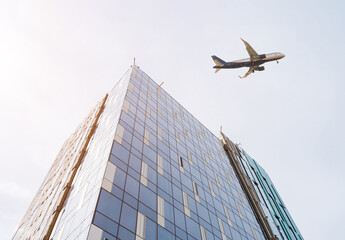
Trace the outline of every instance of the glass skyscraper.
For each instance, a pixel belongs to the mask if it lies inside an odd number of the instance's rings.
[[[229,140],[222,141],[205,127],[146,74],[135,65],[121,78],[117,84],[91,112],[84,121],[64,144],[14,235],[13,239],[85,239],[96,240],[131,239],[135,240],[174,239],[200,239],[204,240],[247,239],[291,239],[282,234],[269,213],[270,209],[261,204],[256,196],[258,190],[251,183],[242,158],[246,155],[244,151]]]

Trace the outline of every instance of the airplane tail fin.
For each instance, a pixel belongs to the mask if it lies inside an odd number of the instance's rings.
[[[223,66],[226,62],[223,60],[214,55],[213,54],[212,58],[216,65],[217,66]]]
[[[216,65],[216,66],[213,67],[216,68],[215,73],[217,73],[226,62],[214,55],[213,54],[212,58]]]

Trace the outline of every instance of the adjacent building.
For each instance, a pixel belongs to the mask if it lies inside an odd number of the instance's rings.
[[[269,176],[263,168],[241,148],[239,147],[241,154],[240,161],[243,168],[246,174],[250,179],[255,189],[260,200],[260,204],[262,209],[264,209],[265,213],[270,224],[271,228],[276,236],[280,239],[296,239],[301,240],[303,238],[292,218],[287,209]]]
[[[204,240],[247,239],[256,240],[267,239],[302,239],[301,236],[277,193],[270,193],[276,200],[271,200],[265,193],[266,188],[254,184],[262,181],[253,175],[260,168],[251,167],[251,158],[240,148],[234,144],[222,133],[220,138],[214,135],[145,73],[134,64],[110,92],[100,101],[63,146],[15,233],[13,239],[87,239],[98,240],[131,239],[136,240],[153,239],[200,239]],[[288,238],[285,232],[285,228],[292,229]],[[284,215],[278,213],[285,210]]]

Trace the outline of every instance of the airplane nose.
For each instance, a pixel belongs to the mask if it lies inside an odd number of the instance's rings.
[[[281,53],[281,58],[284,58],[285,56],[286,55]]]

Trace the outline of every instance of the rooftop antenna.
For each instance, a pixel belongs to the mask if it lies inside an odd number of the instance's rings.
[[[135,56],[134,59],[134,64],[132,65],[135,65]]]

